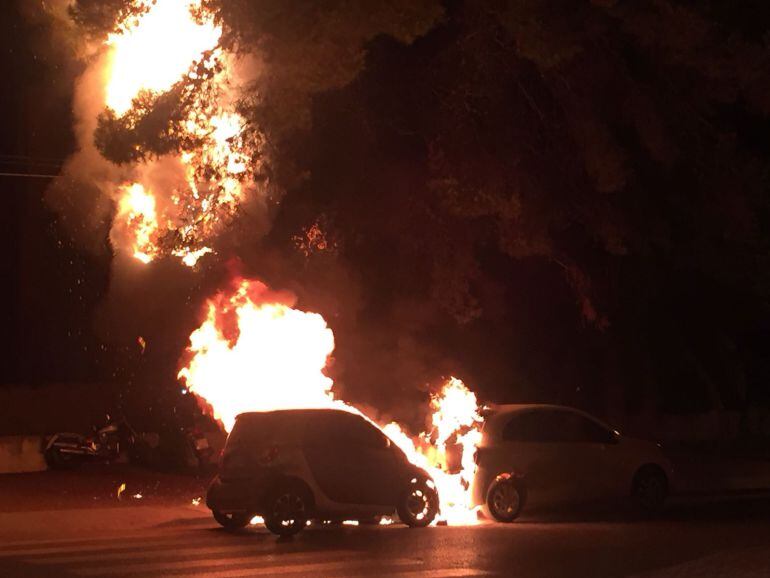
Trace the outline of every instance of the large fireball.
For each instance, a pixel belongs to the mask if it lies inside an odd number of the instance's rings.
[[[332,380],[323,373],[334,346],[334,336],[322,316],[292,308],[293,301],[289,296],[273,293],[260,281],[239,280],[231,293],[222,292],[207,302],[207,317],[201,326],[191,334],[189,347],[190,361],[179,373],[190,391],[205,399],[228,432],[232,428],[236,415],[242,412],[297,408],[328,407],[333,405]]]

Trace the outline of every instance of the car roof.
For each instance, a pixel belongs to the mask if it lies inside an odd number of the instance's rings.
[[[351,416],[358,418],[357,414],[343,409],[329,408],[307,408],[303,409],[285,409],[277,410],[244,412],[236,416],[235,424],[230,433],[231,438],[256,435],[263,439],[279,439],[296,443],[300,440],[309,426],[318,423],[318,419],[324,416]]]
[[[495,414],[500,413],[508,413],[522,410],[543,409],[569,410],[578,411],[573,407],[555,404],[547,404],[525,403],[523,404],[491,404],[488,406]]]
[[[304,409],[286,409],[259,411],[244,412],[237,415],[235,420],[246,419],[257,419],[261,417],[286,415],[287,416],[296,416],[300,417],[305,416],[316,415],[326,413],[343,413],[356,415],[354,412],[343,409],[335,408],[306,408]]]

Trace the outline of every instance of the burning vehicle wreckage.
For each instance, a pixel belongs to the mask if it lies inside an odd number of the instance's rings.
[[[451,524],[476,523],[479,504],[472,504],[471,486],[476,469],[475,450],[481,435],[482,419],[476,397],[461,380],[451,377],[431,399],[431,429],[412,438],[395,422],[378,424],[356,408],[334,397],[332,380],[323,373],[334,347],[333,333],[320,315],[295,309],[291,302],[281,301],[260,281],[239,279],[231,289],[208,300],[206,319],[191,335],[187,363],[178,374],[189,390],[210,406],[212,412],[230,434],[223,455],[220,473],[210,487],[207,502],[218,522],[229,528],[243,527],[258,514],[270,530],[281,535],[297,532],[313,519],[387,523],[395,512],[409,526],[422,526],[441,521]],[[518,496],[511,520],[519,513],[524,501],[520,480],[510,477],[506,482]]]
[[[430,400],[430,428],[412,437],[397,422],[381,423],[334,396],[332,379],[323,373],[334,350],[334,335],[321,315],[297,309],[289,295],[272,291],[259,280],[233,275],[229,287],[206,300],[204,321],[191,335],[178,377],[230,434],[220,470],[207,498],[217,520],[226,527],[244,526],[258,514],[279,535],[296,532],[312,519],[388,522],[396,512],[409,526],[476,523],[479,504],[472,503],[471,487],[476,467],[474,457],[483,422],[475,394],[459,379],[449,378]],[[111,32],[90,41],[74,106],[78,124],[79,149],[65,168],[63,182],[95,186],[114,206],[109,239],[117,260],[148,267],[163,261],[177,261],[200,276],[202,260],[238,258],[219,249],[217,242],[240,216],[261,210],[273,193],[266,166],[269,155],[267,136],[241,113],[250,104],[242,89],[254,81],[254,63],[227,43],[225,31],[210,3],[199,0],[135,0],[122,6]],[[61,466],[92,459],[111,460],[117,453],[118,426],[111,424],[89,437],[66,433],[53,437],[45,451],[50,464]],[[515,517],[523,504],[523,492],[508,505],[507,519]],[[174,50],[168,50],[168,31],[174,29]],[[512,477],[506,479],[515,494],[520,486]],[[261,484],[242,488],[257,477]]]

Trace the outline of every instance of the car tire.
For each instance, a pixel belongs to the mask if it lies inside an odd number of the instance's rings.
[[[248,525],[253,516],[247,512],[224,513],[214,509],[212,512],[215,519],[222,527],[228,530],[235,530],[243,528]]]
[[[410,483],[409,487],[402,494],[397,505],[397,510],[400,520],[410,527],[424,527],[429,525],[435,518],[439,511],[439,497],[434,484],[429,479]]]
[[[523,484],[519,481],[509,476],[499,476],[490,486],[487,492],[484,513],[495,520],[502,523],[512,523],[520,514],[526,501],[526,490]]]
[[[313,500],[310,491],[299,483],[289,483],[277,488],[268,494],[264,516],[264,524],[270,532],[280,536],[290,536],[298,533],[305,527],[311,512]]]
[[[650,465],[641,468],[634,477],[632,488],[632,496],[633,502],[637,509],[648,514],[653,514],[662,511],[668,496],[668,480],[664,472],[658,466]]]

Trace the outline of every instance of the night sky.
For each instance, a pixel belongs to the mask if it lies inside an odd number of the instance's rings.
[[[1,180],[7,209],[2,212],[3,256],[3,302],[7,304],[3,335],[4,350],[2,376],[3,383],[19,384],[100,379],[91,357],[98,345],[92,334],[90,319],[94,305],[105,285],[104,262],[85,254],[71,243],[67,235],[62,235],[56,215],[47,208],[43,198],[50,179],[3,176]],[[71,80],[67,76],[62,63],[52,59],[42,40],[45,31],[21,17],[15,2],[5,2],[2,7],[2,74],[4,79],[2,91],[2,172],[45,175],[56,174],[74,145],[70,109]]]

